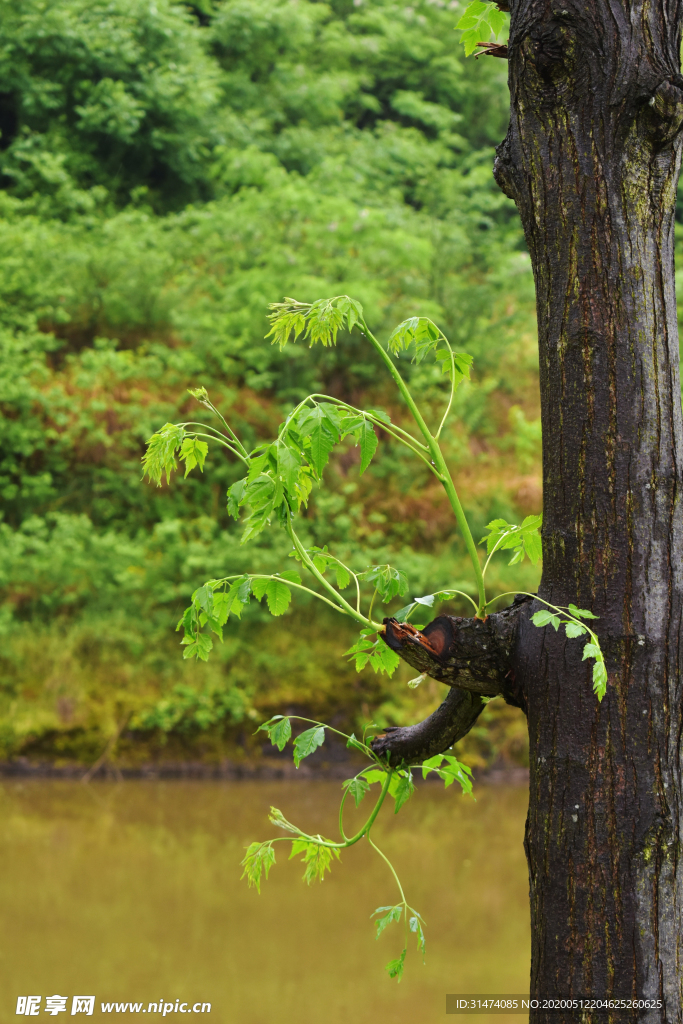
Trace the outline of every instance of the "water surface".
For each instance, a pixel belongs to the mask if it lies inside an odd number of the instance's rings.
[[[529,944],[527,878],[522,842],[527,795],[523,788],[477,788],[477,803],[432,784],[424,785],[398,815],[382,813],[372,833],[394,863],[410,901],[428,923],[426,965],[411,946],[402,984],[387,978],[382,966],[402,950],[402,931],[394,924],[376,942],[369,916],[376,907],[396,903],[395,882],[365,841],[345,853],[322,885],[305,886],[299,861],[288,862],[285,843],[260,896],[240,881],[239,861],[248,842],[276,834],[266,817],[272,803],[303,828],[336,837],[339,782],[175,782],[129,781],[118,783],[35,780],[0,784],[0,900],[4,941],[0,950],[0,1023],[14,1021],[17,995],[96,995],[95,1019],[145,1020],[137,1014],[101,1014],[101,1001],[204,1001],[213,1004],[210,1016],[171,1019],[203,1019],[222,1024],[348,1024],[426,1024],[447,1019],[486,1022],[485,1017],[444,1017],[446,992],[528,992]],[[41,1019],[70,1020],[70,1003],[66,1014]],[[489,1019],[521,1022],[523,1017]]]

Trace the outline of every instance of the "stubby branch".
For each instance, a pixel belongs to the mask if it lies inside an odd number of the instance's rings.
[[[421,632],[409,623],[400,623],[393,619],[385,619],[384,641],[409,664],[440,682],[483,696],[503,695],[509,703],[524,708],[523,696],[515,684],[511,659],[517,636],[518,626],[521,610],[531,604],[531,598],[517,597],[511,606],[482,620],[449,616],[438,616]]]
[[[483,620],[439,616],[421,632],[409,624],[390,619],[385,620],[384,641],[413,667],[452,687],[442,705],[423,722],[404,728],[391,728],[373,741],[372,748],[381,758],[390,755],[390,764],[396,765],[402,762],[418,763],[446,750],[468,732],[485,706],[484,697],[502,695],[508,703],[526,710],[525,696],[513,670],[513,657],[521,615],[530,608],[531,598],[517,597],[512,606]]]

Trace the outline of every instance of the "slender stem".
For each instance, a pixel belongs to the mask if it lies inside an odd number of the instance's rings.
[[[478,614],[479,609],[476,603],[470,596],[463,592],[455,589],[450,588],[445,591],[443,591],[440,593],[456,594],[465,598],[472,604],[475,610],[475,615]]]
[[[375,598],[377,595],[377,587],[375,589],[372,596],[368,613],[368,620],[372,621],[372,609],[374,604]]]
[[[386,856],[372,840],[369,833],[367,837],[370,844],[385,862],[388,866],[395,880],[398,887],[403,905],[407,908],[407,903],[399,878],[392,864]]]
[[[321,846],[332,849],[343,849],[354,845],[368,833],[376,818],[387,794],[394,770],[390,769],[386,774],[380,795],[370,816],[357,834],[350,839],[346,839],[340,843],[336,843],[322,840],[320,836],[312,836],[297,829],[295,834],[297,834],[302,838]]]
[[[195,431],[192,431],[192,435],[196,437],[204,437],[225,447],[230,451],[248,467],[249,463],[248,458],[244,457],[242,454],[226,441],[222,440],[214,435]]]
[[[377,350],[388,369],[408,407],[427,444],[440,480],[445,490],[464,539],[473,567],[477,584],[479,603],[477,615],[482,617],[486,604],[485,586],[476,546],[449,471],[437,440],[431,434],[404,380],[388,354],[371,332],[363,319],[359,325],[362,331]]]
[[[245,457],[249,454],[244,446],[243,446],[235,432],[231,428],[226,420],[220,412],[207,397],[206,404],[219,418],[235,442],[241,450]]]
[[[305,586],[272,574],[249,574],[249,579],[270,579],[283,582],[289,587],[293,587],[309,594],[326,603],[337,611],[342,614],[347,614],[347,612],[329,599],[315,591]],[[227,581],[240,578],[239,574],[223,578]]]
[[[366,618],[342,597],[317,569],[296,534],[291,524],[291,519],[288,512],[287,525],[287,530],[293,543],[303,562],[309,570],[327,591],[332,594],[335,599],[346,611],[350,616],[368,627],[374,625],[370,620]]]
[[[512,530],[508,530],[503,533],[496,542],[492,550],[488,556],[484,565],[482,573],[484,577],[489,563],[493,555],[498,549],[503,540],[513,532]]]
[[[451,387],[449,400],[441,422],[437,431],[434,437],[438,440],[451,408],[453,402],[455,391],[455,372],[454,355],[450,344],[443,334],[442,337],[446,344],[450,353],[451,365]]]

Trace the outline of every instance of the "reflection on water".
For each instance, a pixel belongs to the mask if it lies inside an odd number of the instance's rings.
[[[427,922],[427,965],[410,948],[405,977],[399,986],[385,975],[382,966],[402,949],[402,932],[393,924],[376,942],[369,915],[376,907],[396,902],[395,886],[385,866],[363,841],[344,854],[324,883],[307,888],[300,880],[302,865],[287,861],[285,843],[260,897],[238,878],[245,844],[275,834],[265,817],[272,803],[302,827],[334,836],[339,782],[158,782],[92,783],[33,781],[0,784],[0,902],[5,940],[0,951],[0,1023],[13,1021],[17,995],[97,995],[95,1018],[113,1019],[99,1010],[100,1001],[202,1000],[212,1003],[211,1021],[222,1024],[289,1024],[293,1022],[423,1024],[444,1020],[446,992],[528,992],[529,935],[526,867],[521,843],[527,798],[525,789],[478,789],[476,803],[435,785],[423,785],[398,816],[382,814],[372,835],[394,862],[410,902]],[[456,1019],[522,1023],[524,1017]],[[117,1019],[142,1019],[129,1013]]]

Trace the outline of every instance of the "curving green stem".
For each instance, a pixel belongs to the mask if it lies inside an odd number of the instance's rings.
[[[449,471],[437,440],[431,433],[404,380],[389,355],[370,331],[363,319],[359,324],[361,330],[376,349],[387,367],[425,440],[441,483],[445,490],[464,539],[473,567],[477,584],[479,604],[477,611],[477,617],[483,617],[485,613],[486,599],[484,580],[476,546]]]
[[[376,625],[370,619],[365,617],[350,604],[343,597],[324,577],[316,567],[295,532],[291,524],[291,519],[288,512],[287,531],[293,544],[303,563],[327,591],[332,594],[335,599],[345,612],[365,626]]]

